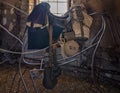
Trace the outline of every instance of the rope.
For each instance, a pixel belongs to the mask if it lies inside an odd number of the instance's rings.
[[[106,24],[105,20],[104,19],[102,15],[103,28],[103,31],[101,35],[99,40],[98,41],[94,51],[92,56],[91,69],[91,73],[93,79],[94,76],[94,61],[95,55],[100,43],[105,32]]]
[[[0,27],[4,29],[9,35],[16,39],[23,45],[23,43],[20,39],[10,32],[10,31],[0,24]]]
[[[19,54],[23,55],[27,54],[31,54],[39,52],[48,48],[47,46],[46,48],[38,50],[35,50],[27,52],[17,52],[4,49],[0,48],[0,51],[3,52],[14,54]]]

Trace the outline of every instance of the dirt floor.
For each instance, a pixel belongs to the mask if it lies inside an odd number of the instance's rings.
[[[58,84],[56,86],[53,90],[48,90],[44,88],[41,82],[43,80],[39,79],[35,79],[36,85],[39,92],[38,93],[120,93],[120,86],[118,86],[108,83],[99,82],[95,83],[91,82],[91,80],[89,79],[84,79],[78,78],[71,76],[65,75],[61,75],[58,80]],[[2,64],[4,65],[0,65],[0,93],[26,93],[22,83],[21,80],[21,78],[19,76],[18,69],[18,65],[14,65]],[[28,67],[23,67],[22,70],[24,77],[25,80],[28,88],[29,93],[36,93],[34,90],[32,82],[30,78],[29,72],[30,68],[28,70]]]

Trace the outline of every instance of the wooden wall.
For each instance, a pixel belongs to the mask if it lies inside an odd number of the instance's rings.
[[[23,33],[24,29],[25,31],[25,26],[27,15],[26,15],[15,9],[7,4],[5,4],[5,2],[9,3],[9,4],[14,6],[24,11],[28,14],[28,7],[29,3],[28,0],[4,0],[4,3],[0,3],[0,24],[1,24],[12,33],[17,36],[18,36],[19,33]],[[12,45],[11,43],[14,43],[15,39],[11,37],[7,32],[0,27],[0,39],[2,47],[4,47],[8,46],[8,47]]]

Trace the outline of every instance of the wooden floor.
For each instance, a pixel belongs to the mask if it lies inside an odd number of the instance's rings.
[[[91,82],[91,80],[87,79],[76,78],[76,77],[65,75],[61,75],[58,79],[58,83],[54,89],[52,90],[48,90],[43,87],[41,82],[43,81],[40,79],[35,79],[36,85],[38,89],[39,93],[120,93],[120,89],[119,88],[120,86],[116,86],[108,83],[106,84],[102,82],[96,83]],[[0,65],[0,93],[26,93],[25,91],[22,83],[18,73],[18,65],[12,65],[2,64],[4,65]],[[27,68],[29,67],[22,66],[22,70],[24,74],[24,78],[26,82],[28,87],[29,93],[35,93],[33,87],[30,77],[29,72],[30,69],[32,69],[31,67]]]

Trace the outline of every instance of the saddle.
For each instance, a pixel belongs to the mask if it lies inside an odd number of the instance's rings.
[[[62,32],[65,27],[65,25],[67,22],[66,23],[68,16],[69,18],[69,14],[67,14],[63,16],[59,17],[54,15],[49,11],[50,7],[50,5],[49,4],[44,2],[45,3],[41,3],[37,5],[36,5],[31,13],[28,17],[26,25],[27,25],[28,31],[28,49],[42,49],[48,46],[49,46],[49,36],[48,25],[52,25],[53,30],[52,35],[53,41],[54,43],[57,42],[58,38],[59,40],[60,33],[62,33]]]
[[[48,26],[52,26],[52,43],[54,43],[58,42],[61,47],[61,49],[62,53],[60,54],[67,55],[73,55],[79,51],[81,50],[78,48],[82,48],[82,47],[84,43],[89,37],[90,29],[89,29],[92,23],[92,17],[87,14],[87,12],[82,10],[80,6],[76,6],[70,10],[62,16],[56,16],[49,11],[50,10],[50,6],[49,4],[44,2],[45,3],[41,3],[34,7],[33,11],[31,13],[28,17],[27,25],[28,27],[28,49],[43,49],[49,46],[49,38],[50,40],[49,34],[50,30]],[[67,50],[71,51],[71,53],[65,52]],[[72,45],[73,41],[75,44],[75,46]],[[68,42],[70,46],[68,46],[67,42]],[[69,48],[72,47],[74,48]],[[72,49],[74,50],[71,50]]]

